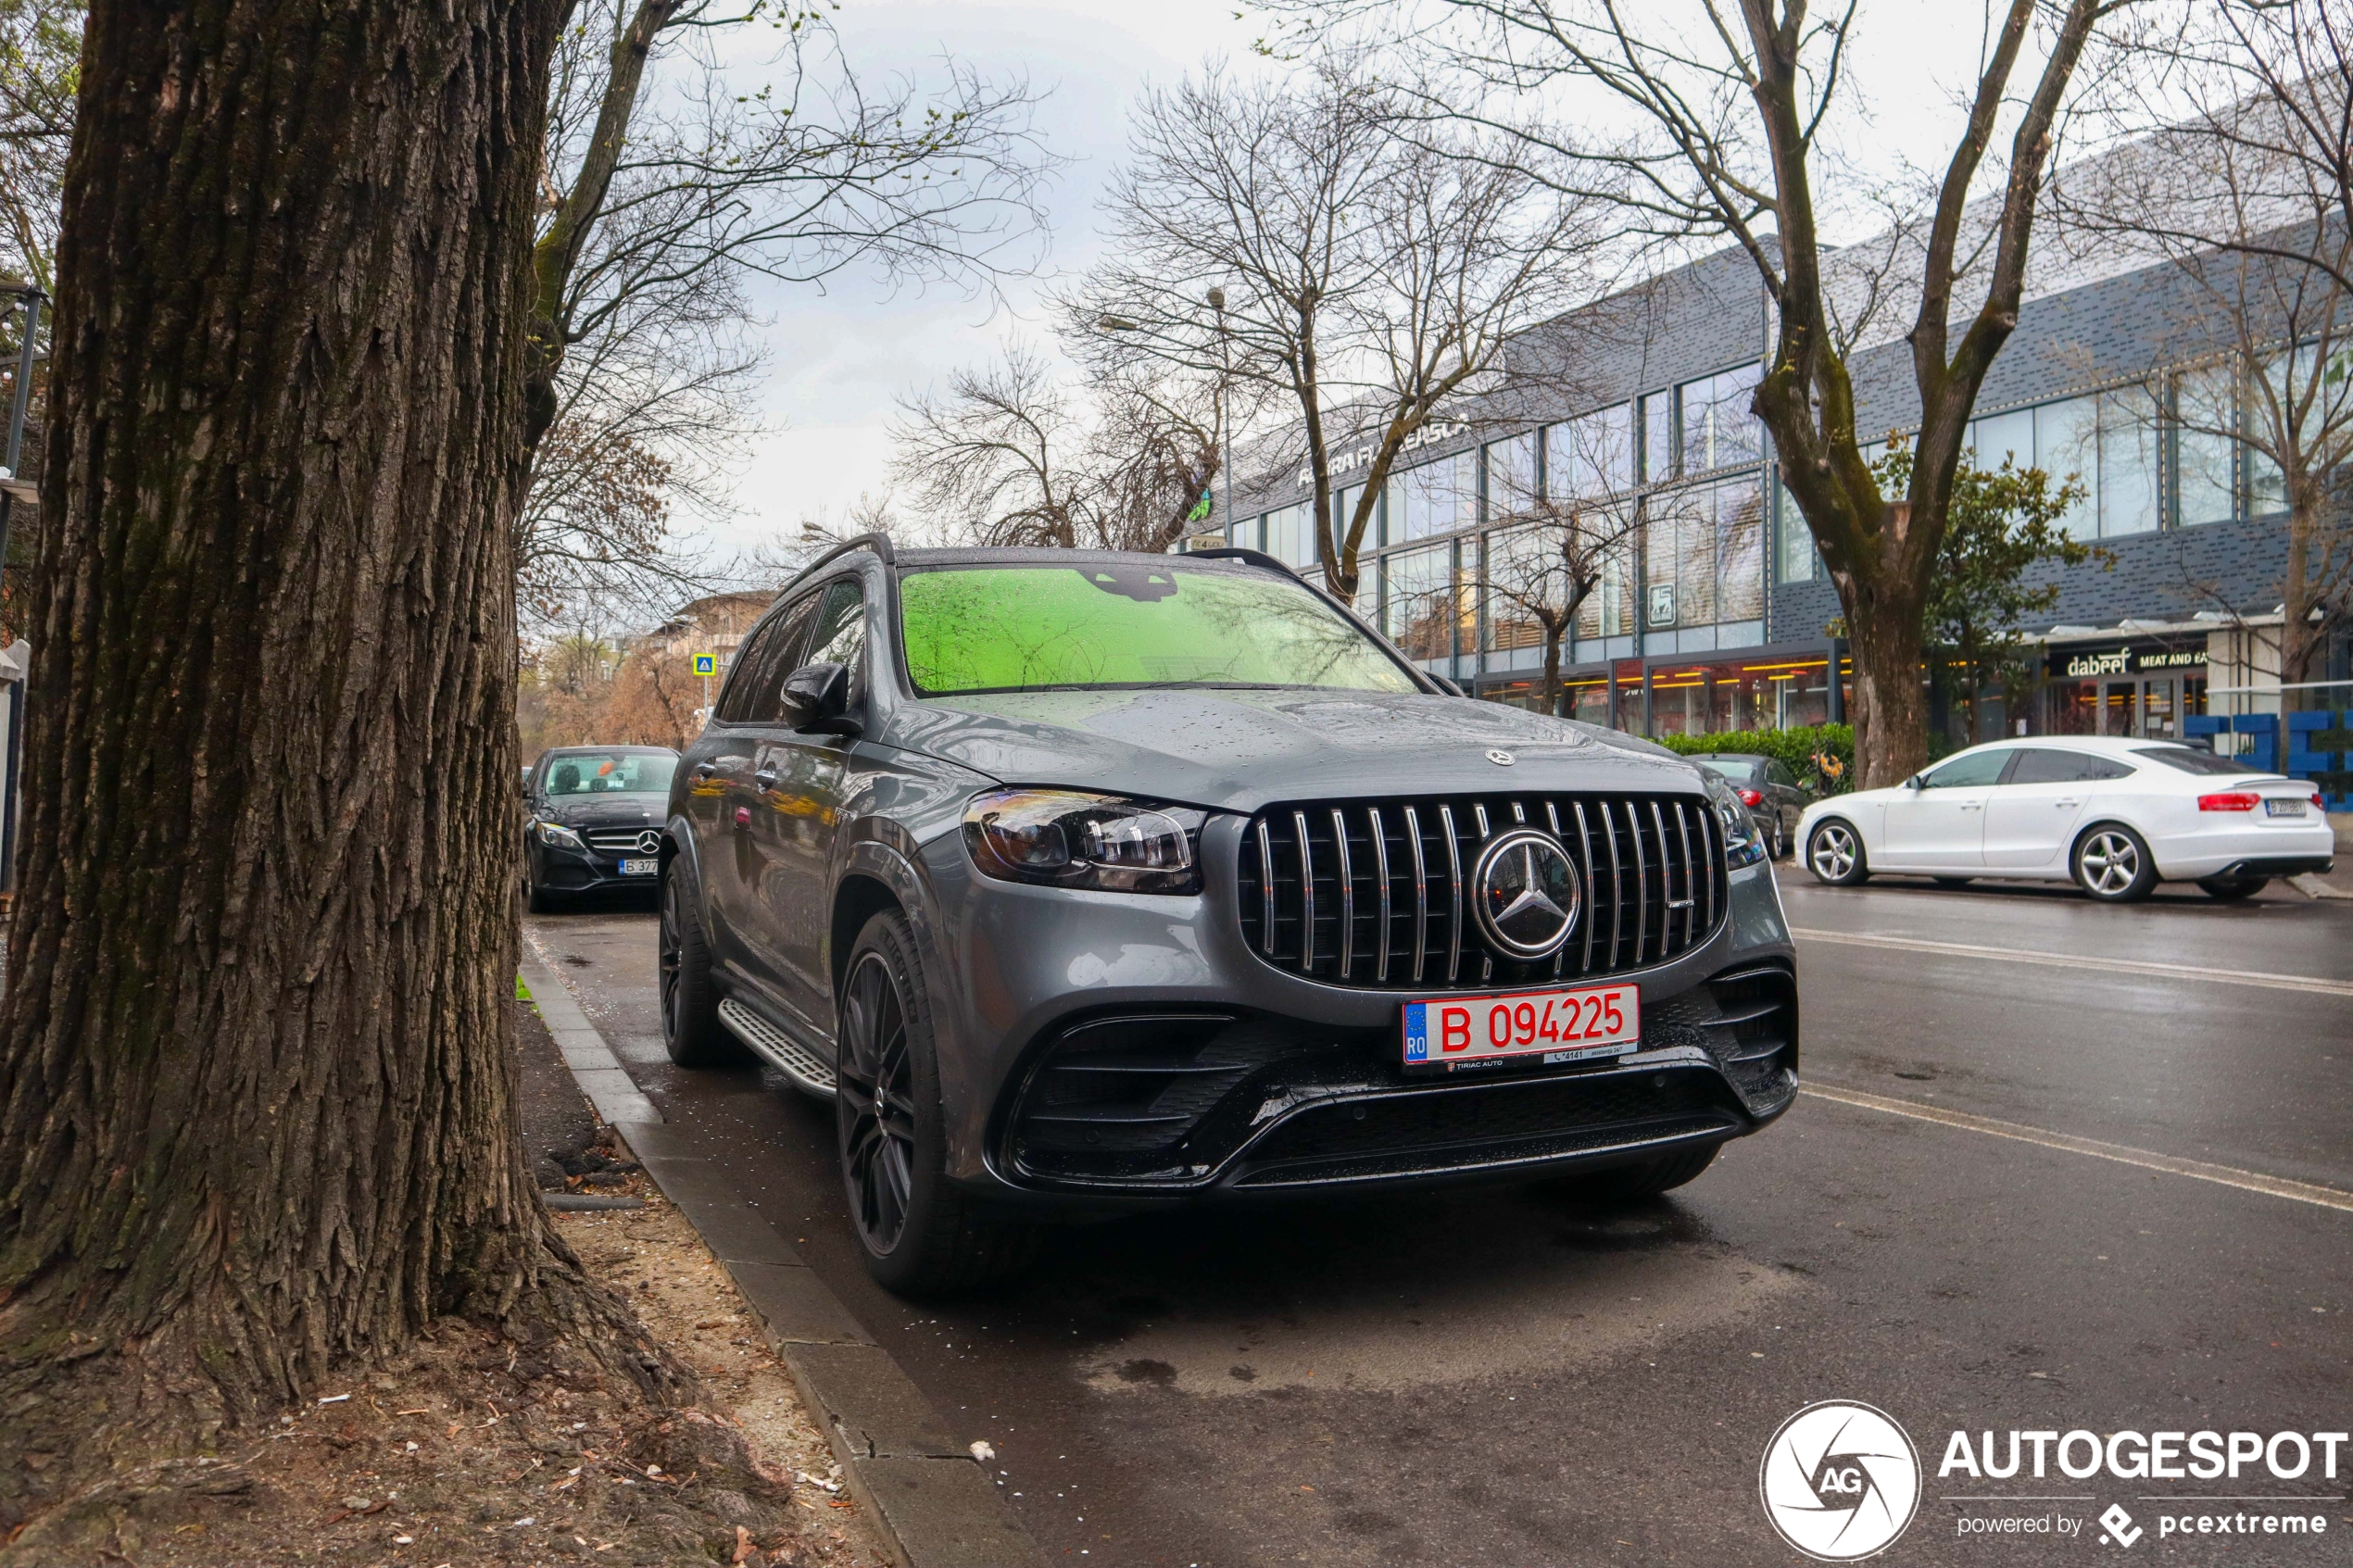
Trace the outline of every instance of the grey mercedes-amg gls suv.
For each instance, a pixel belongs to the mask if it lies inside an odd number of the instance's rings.
[[[1793,945],[1755,824],[1725,782],[1638,739],[1453,694],[1414,667],[1346,609],[1268,558],[1235,549],[1174,557],[1012,549],[899,550],[874,535],[829,553],[793,582],[738,651],[712,717],[678,766],[661,857],[661,979],[670,1054],[690,1067],[766,1062],[802,1091],[831,1098],[850,1210],[868,1262],[884,1285],[912,1293],[978,1284],[1020,1263],[1038,1223],[1062,1213],[1481,1176],[1579,1173],[1606,1197],[1655,1194],[1696,1176],[1721,1143],[1778,1117],[1796,1092],[1798,1015]]]

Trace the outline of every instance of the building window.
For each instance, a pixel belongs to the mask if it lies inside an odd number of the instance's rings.
[[[1490,444],[1485,449],[1486,510],[1490,520],[1504,521],[1531,512],[1544,498],[1538,463],[1538,436],[1533,433]]]
[[[1488,537],[1486,646],[1491,653],[1541,647],[1544,629],[1530,605],[1557,606],[1565,593],[1565,576],[1547,530],[1522,528],[1497,532]]]
[[[1662,391],[1643,395],[1639,401],[1640,448],[1635,454],[1638,481],[1647,483],[1661,482],[1676,473],[1673,457],[1669,394]]]
[[[1545,478],[1547,495],[1556,500],[1590,498],[1621,493],[1634,486],[1635,475],[1632,408],[1620,403],[1550,427],[1544,433],[1546,447]]]
[[[1478,523],[1477,453],[1474,449],[1392,473],[1388,483],[1387,542],[1400,543],[1448,533]]]
[[[1823,574],[1818,546],[1793,495],[1777,479],[1774,486],[1776,513],[1775,522],[1778,554],[1776,571],[1778,582],[1788,583],[1812,581]]]
[[[1757,424],[1749,408],[1754,391],[1761,376],[1761,364],[1750,364],[1682,384],[1677,390],[1680,427],[1680,472],[1695,473],[1761,460],[1762,445]]]
[[[2233,521],[2236,513],[2237,483],[2234,466],[2238,445],[2235,436],[2239,416],[2234,378],[2228,367],[2213,366],[2183,373],[2175,383],[2174,482],[2172,490],[2174,521],[2179,527]]]
[[[1682,490],[1651,496],[1646,508],[1644,549],[1645,627],[1654,629],[1754,620],[1763,616],[1763,496],[1754,480]]]
[[[2097,492],[2099,532],[2104,538],[2155,531],[2158,526],[2159,433],[2157,403],[2145,388],[2127,387],[2102,394],[2098,398],[2099,474]]]
[[[1336,548],[1344,545],[1358,505],[1365,492],[1362,484],[1341,487],[1334,493],[1331,533]],[[1367,519],[1364,535],[1359,545],[1360,550],[1375,550],[1384,543],[1383,510],[1377,497],[1371,516]]]
[[[1450,545],[1388,555],[1380,559],[1382,632],[1411,659],[1427,661],[1452,658],[1455,651],[1457,633],[1468,618],[1471,599],[1456,577]]]
[[[1262,550],[1294,568],[1313,568],[1318,564],[1316,542],[1313,526],[1314,508],[1312,503],[1302,503],[1265,513]]]

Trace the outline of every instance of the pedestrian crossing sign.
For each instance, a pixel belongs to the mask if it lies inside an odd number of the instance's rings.
[[[707,677],[715,674],[716,661],[715,655],[705,653],[693,655],[694,673],[698,676]]]

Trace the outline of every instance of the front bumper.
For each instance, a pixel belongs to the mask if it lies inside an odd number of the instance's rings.
[[[1728,914],[1714,935],[1668,962],[1606,979],[1642,986],[1644,1035],[1636,1052],[1608,1062],[1552,1067],[1523,1062],[1428,1077],[1403,1066],[1400,993],[1315,983],[1272,968],[1244,947],[1225,878],[1239,822],[1218,819],[1203,835],[1211,890],[1195,898],[1082,894],[996,882],[975,874],[953,834],[925,847],[923,870],[938,915],[929,956],[952,1178],[967,1185],[1040,1204],[1130,1207],[1326,1187],[1441,1181],[1610,1164],[1752,1133],[1784,1111],[1794,1096],[1799,1042],[1794,957],[1768,867],[1732,872]]]
[[[623,859],[653,862],[659,857],[610,853],[596,849],[577,850],[535,841],[526,847],[526,853],[534,857],[534,880],[540,887],[555,892],[578,893],[627,889],[651,892],[659,884],[659,876],[651,874],[623,875],[619,868]]]

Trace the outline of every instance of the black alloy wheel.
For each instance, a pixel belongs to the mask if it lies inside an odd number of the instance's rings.
[[[869,951],[859,957],[846,985],[837,1078],[837,1124],[853,1221],[870,1256],[889,1256],[904,1238],[912,1202],[917,1134],[906,1010],[882,953]]]
[[[918,944],[905,917],[894,908],[872,916],[852,947],[839,990],[836,1105],[837,1139],[851,1220],[869,1272],[885,1288],[908,1297],[950,1296],[988,1286],[1025,1267],[1035,1257],[1041,1236],[1037,1226],[950,1180],[937,1051]]]
[[[662,870],[659,892],[658,972],[664,1045],[673,1062],[689,1068],[736,1066],[749,1060],[749,1051],[719,1023],[710,952],[701,920],[695,884],[683,860],[674,859]]]

